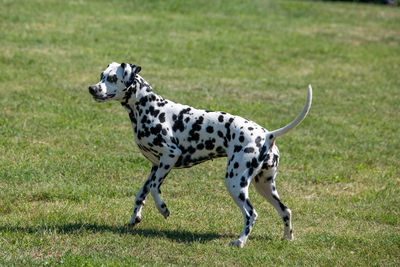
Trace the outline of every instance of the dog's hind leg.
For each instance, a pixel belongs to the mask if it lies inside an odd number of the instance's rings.
[[[277,210],[281,217],[283,221],[284,227],[284,233],[281,240],[286,239],[291,241],[294,239],[292,227],[292,222],[291,210],[285,206],[279,197],[275,184],[275,179],[277,172],[277,167],[273,167],[266,170],[263,169],[253,180],[253,183],[258,193],[268,200],[271,205]]]
[[[230,170],[230,166],[228,166],[228,170],[225,179],[226,188],[227,188],[231,196],[241,211],[244,219],[244,226],[243,230],[238,239],[234,241],[229,244],[231,246],[243,247],[245,244],[251,232],[253,225],[256,220],[257,216],[258,216],[249,199],[248,190],[249,184],[253,175],[255,174],[248,173],[250,172],[248,169],[238,173],[241,175],[236,174],[234,170]]]

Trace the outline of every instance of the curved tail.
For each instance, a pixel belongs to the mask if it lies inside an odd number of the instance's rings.
[[[272,131],[268,133],[270,142],[281,136],[285,134],[300,124],[302,121],[307,115],[310,109],[312,101],[312,88],[310,84],[308,87],[308,93],[305,105],[303,109],[299,115],[298,114],[297,118],[287,125],[279,129]]]

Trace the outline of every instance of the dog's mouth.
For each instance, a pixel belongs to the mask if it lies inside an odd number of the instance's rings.
[[[98,102],[105,102],[105,101],[113,98],[113,96],[114,98],[116,94],[106,94],[108,95],[104,96],[93,95],[93,99]]]

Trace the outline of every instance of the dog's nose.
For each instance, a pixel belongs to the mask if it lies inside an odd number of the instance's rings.
[[[89,86],[89,90],[90,94],[95,95],[97,91],[97,90],[96,86]]]

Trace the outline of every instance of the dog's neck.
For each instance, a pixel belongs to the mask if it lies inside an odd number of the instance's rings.
[[[121,105],[124,106],[129,105],[133,107],[134,106],[136,102],[140,101],[141,98],[151,94],[153,93],[153,91],[151,87],[140,75],[136,75],[136,76],[131,84],[126,84],[126,91],[124,97],[122,98]]]
[[[157,98],[162,98],[157,95],[153,93],[151,86],[140,76],[136,75],[135,79],[134,79],[132,84],[128,85],[127,86],[126,92],[124,96],[121,101],[121,105],[125,107],[129,115],[131,121],[136,127],[137,121],[137,117],[140,105],[144,105],[148,101],[153,101]]]

